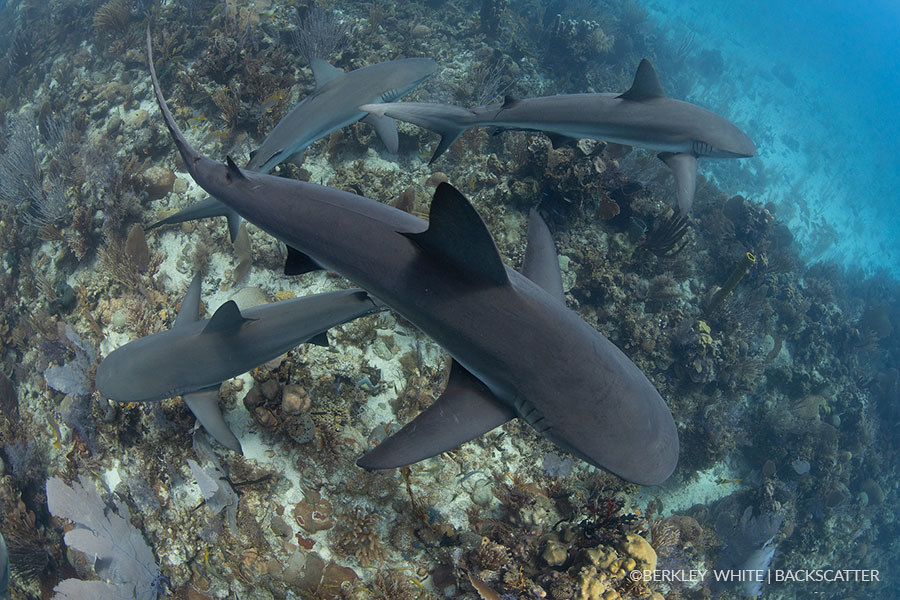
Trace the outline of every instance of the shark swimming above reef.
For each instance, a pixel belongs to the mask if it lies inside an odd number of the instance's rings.
[[[552,281],[557,274],[533,273],[534,280],[504,265],[492,237],[474,207],[448,183],[437,186],[428,222],[380,202],[340,190],[240,169],[229,158],[225,165],[204,157],[188,144],[168,109],[155,73],[148,31],[148,55],[155,94],[166,123],[191,176],[203,188],[268,233],[368,291],[435,340],[455,361],[447,386],[435,403],[381,446],[361,458],[357,464],[368,469],[386,469],[410,464],[453,448],[488,431],[515,416],[527,421],[537,432],[578,457],[638,484],[657,484],[667,479],[676,466],[679,450],[677,430],[672,415],[654,386],[627,356],[562,302]],[[545,259],[528,261],[537,269],[551,262]],[[534,281],[545,282],[549,291]]]
[[[267,173],[279,164],[294,157],[299,157],[310,144],[343,127],[360,120],[373,126],[391,154],[396,154],[399,142],[394,120],[376,118],[361,110],[359,105],[371,102],[388,103],[404,97],[437,71],[437,62],[426,58],[408,58],[377,63],[347,72],[333,66],[323,59],[314,58],[310,61],[316,83],[316,89],[299,103],[274,127],[251,157],[246,169]],[[242,222],[239,214],[213,197],[209,197],[151,225],[147,229],[204,218],[223,216],[227,218],[231,241],[235,238]]]
[[[467,128],[474,126],[489,126],[504,129],[534,130],[574,138],[587,138],[642,147],[660,152],[659,157],[673,171],[676,181],[676,194],[680,210],[685,214],[690,211],[696,187],[697,157],[738,158],[755,156],[757,150],[751,139],[730,121],[702,107],[667,97],[650,62],[644,58],[639,65],[631,88],[623,93],[597,93],[562,95],[522,99],[507,96],[503,103],[476,107],[468,109],[452,105],[433,103],[368,104],[359,107],[371,114],[408,122],[439,133],[441,140],[431,159],[432,164]]]
[[[332,327],[382,309],[365,291],[354,289],[316,294],[253,307],[242,311],[230,300],[218,308],[210,319],[199,320],[201,279],[198,274],[193,280],[179,310],[172,328],[131,342],[111,352],[99,365],[95,379],[98,391],[106,397],[121,402],[139,402],[156,401],[180,395],[201,424],[220,444],[241,453],[241,445],[222,417],[218,402],[218,389],[221,382],[251,370],[305,342],[327,345],[326,331]]]

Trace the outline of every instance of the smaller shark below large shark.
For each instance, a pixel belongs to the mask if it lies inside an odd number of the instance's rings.
[[[241,453],[240,443],[223,418],[218,405],[218,387],[221,382],[246,372],[305,342],[327,344],[326,331],[335,326],[382,309],[381,305],[359,288],[310,295],[240,310],[233,300],[221,305],[210,319],[200,320],[200,277],[196,275],[187,292],[171,329],[135,340],[113,351],[99,365],[95,379],[98,391],[107,398],[122,402],[140,402],[155,401],[180,395],[201,424],[223,446]]]
[[[631,88],[623,93],[589,93],[518,99],[507,96],[503,103],[476,107],[468,109],[453,105],[430,103],[367,104],[359,107],[373,115],[409,122],[441,134],[441,139],[429,162],[434,162],[467,128],[474,126],[488,126],[504,129],[534,130],[574,138],[588,138],[647,148],[660,152],[659,157],[673,171],[676,181],[676,194],[680,210],[686,214],[690,210],[696,188],[697,157],[738,158],[755,156],[756,148],[751,139],[730,121],[702,107],[667,97],[650,62],[644,58],[639,65]]]
[[[373,126],[390,153],[396,154],[399,142],[394,120],[374,117],[359,109],[359,105],[371,102],[392,102],[403,97],[436,72],[438,66],[434,60],[426,58],[410,58],[381,62],[346,72],[333,66],[323,59],[313,58],[310,62],[316,83],[316,89],[295,106],[271,131],[252,155],[246,169],[266,173],[284,161],[300,155],[312,143],[345,126],[360,120]],[[147,229],[204,218],[223,216],[227,218],[230,236],[233,242],[242,222],[239,214],[213,197],[209,197],[150,225]]]

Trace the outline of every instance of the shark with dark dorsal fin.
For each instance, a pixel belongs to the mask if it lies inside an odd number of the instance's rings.
[[[313,58],[310,63],[316,82],[316,89],[293,108],[271,131],[251,157],[246,169],[267,173],[277,165],[293,157],[299,157],[310,144],[343,127],[360,120],[373,126],[390,153],[397,154],[399,140],[394,120],[374,118],[358,108],[362,104],[373,102],[392,102],[403,97],[437,71],[437,64],[430,58],[411,58],[382,62],[346,72],[331,65],[325,60]],[[230,237],[233,242],[241,225],[240,214],[211,196],[151,225],[147,229],[204,218],[223,216],[227,219]]]
[[[241,453],[241,445],[224,420],[218,405],[218,387],[221,382],[246,372],[305,342],[327,345],[326,331],[335,326],[379,310],[381,306],[362,290],[352,289],[311,295],[254,307],[241,311],[233,300],[225,303],[208,320],[199,319],[201,278],[198,274],[193,280],[184,298],[172,328],[131,342],[110,353],[99,365],[96,376],[96,388],[104,396],[120,402],[140,402],[155,401],[180,395],[201,424],[223,446]]]
[[[418,418],[406,426],[413,429],[395,451],[363,456],[357,463],[368,469],[392,468],[455,448],[516,414],[555,444],[588,462],[639,484],[658,484],[669,477],[676,465],[680,448],[673,417],[655,387],[628,357],[551,293],[518,272],[504,265],[492,238],[480,216],[464,196],[447,183],[438,185],[431,205],[429,222],[368,198],[319,185],[239,169],[229,158],[224,165],[206,158],[188,144],[167,107],[154,70],[149,33],[147,37],[151,79],[164,121],[192,177],[199,185],[260,228],[370,292],[441,345],[456,360],[458,376],[429,411],[432,429],[440,433],[440,440],[421,453],[422,436],[415,436]]]
[[[405,121],[441,134],[441,139],[429,162],[433,163],[469,126],[487,126],[503,129],[533,130],[570,138],[588,138],[647,148],[660,152],[659,157],[672,171],[676,180],[676,195],[681,213],[690,212],[696,187],[697,157],[738,158],[755,156],[756,148],[751,139],[730,121],[702,107],[667,97],[650,62],[644,58],[639,65],[631,88],[623,93],[597,93],[562,95],[522,99],[507,96],[502,103],[468,109],[452,105],[429,103],[370,104],[360,107],[372,115]]]

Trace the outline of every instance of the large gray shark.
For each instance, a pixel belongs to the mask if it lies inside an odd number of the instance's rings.
[[[316,89],[293,108],[272,130],[253,154],[246,168],[252,170],[266,173],[285,160],[301,155],[310,144],[340,128],[360,120],[372,125],[391,153],[396,154],[398,147],[398,134],[393,119],[377,119],[360,110],[359,105],[373,102],[388,103],[403,97],[414,89],[438,69],[434,60],[425,58],[412,58],[382,62],[346,72],[331,65],[325,60],[315,58],[310,61],[316,83]],[[239,213],[210,196],[168,217],[150,225],[148,229],[207,217],[226,216],[232,242],[242,222]]]
[[[419,416],[402,430],[402,441],[391,451],[375,450],[357,462],[366,469],[399,467],[451,449],[486,432],[514,416],[522,418],[546,438],[579,457],[631,481],[644,484],[659,484],[673,472],[678,459],[678,436],[672,415],[651,382],[618,348],[574,313],[557,296],[504,264],[486,226],[469,202],[448,183],[438,186],[431,208],[429,222],[362,196],[306,182],[270,176],[238,168],[229,158],[225,165],[206,158],[188,144],[167,108],[150,55],[151,76],[160,110],[188,170],[200,186],[265,231],[369,291],[432,338],[457,362],[445,391],[423,415],[429,426],[418,428]],[[431,440],[436,430],[440,433],[440,444]]]
[[[208,319],[200,320],[200,277],[196,275],[188,290],[171,329],[135,340],[113,351],[99,365],[96,375],[96,387],[105,397],[122,402],[139,402],[156,401],[180,395],[205,429],[225,447],[241,452],[240,444],[224,420],[218,406],[218,387],[221,382],[246,372],[305,342],[327,344],[326,331],[332,327],[378,310],[380,306],[362,290],[352,289],[311,295],[254,307],[241,311],[233,301],[226,302]]]
[[[360,108],[374,115],[409,122],[439,133],[441,140],[432,157],[432,163],[468,128],[476,125],[510,129],[537,130],[568,137],[597,139],[660,151],[659,157],[672,169],[676,179],[676,194],[681,211],[686,214],[691,207],[696,187],[697,157],[726,158],[750,157],[756,154],[755,146],[748,136],[728,120],[702,107],[667,97],[650,62],[645,59],[639,65],[631,88],[623,93],[600,93],[561,95],[517,100],[508,96],[503,103],[467,109],[452,105],[427,103],[370,104]]]

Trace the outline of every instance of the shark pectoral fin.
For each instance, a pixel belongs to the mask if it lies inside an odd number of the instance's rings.
[[[301,275],[306,273],[325,269],[322,266],[309,256],[290,246],[287,246],[287,255],[284,268],[284,275],[289,276]]]
[[[368,114],[362,121],[372,126],[385,145],[389,153],[396,154],[399,148],[399,138],[394,119],[387,117],[378,117],[372,114]]]
[[[565,298],[557,253],[554,241],[546,223],[537,211],[532,209],[529,216],[527,243],[522,269],[522,274],[565,304]]]
[[[241,454],[244,454],[240,443],[225,421],[220,409],[218,401],[218,386],[216,386],[183,395],[183,400],[205,430],[217,441],[223,446]]]
[[[225,214],[227,221],[230,241],[233,243],[236,241],[242,225],[242,217],[236,212],[230,208],[227,209]]]
[[[323,59],[317,58],[313,58],[310,62],[310,66],[316,82],[316,87],[319,88],[341,76],[346,74],[342,69],[335,67]]]
[[[202,275],[199,271],[195,275],[183,299],[172,328],[189,323],[197,321],[200,317],[199,311],[200,307],[202,280]]]
[[[665,152],[658,154],[658,158],[664,162],[674,173],[676,184],[676,195],[681,214],[687,215],[691,209],[696,189],[697,165],[697,157],[690,152],[672,153]]]
[[[254,320],[243,317],[237,305],[233,300],[229,300],[218,308],[202,331],[203,334],[228,332],[237,330],[240,326],[249,321]]]
[[[487,432],[515,417],[514,411],[498,400],[483,383],[454,361],[446,387],[438,399],[409,423],[358,460],[357,465],[368,470],[396,468],[414,463],[450,450]]]
[[[322,332],[318,334],[307,340],[307,343],[313,344],[322,347],[328,347],[329,343],[327,335],[327,332]]]
[[[448,183],[442,182],[436,189],[430,209],[429,225],[427,230],[420,233],[402,233],[431,255],[452,266],[462,273],[498,285],[504,285],[509,283],[507,272],[495,243],[483,220],[465,196]]]
[[[188,221],[219,216],[228,216],[232,210],[222,203],[213,197],[208,197],[203,200],[197,202],[173,214],[150,225],[145,229],[148,231],[166,225],[176,224]]]
[[[666,95],[661,85],[655,70],[647,59],[642,59],[636,72],[631,88],[627,91],[619,95],[618,98],[635,101],[642,101],[659,98],[665,98]]]

